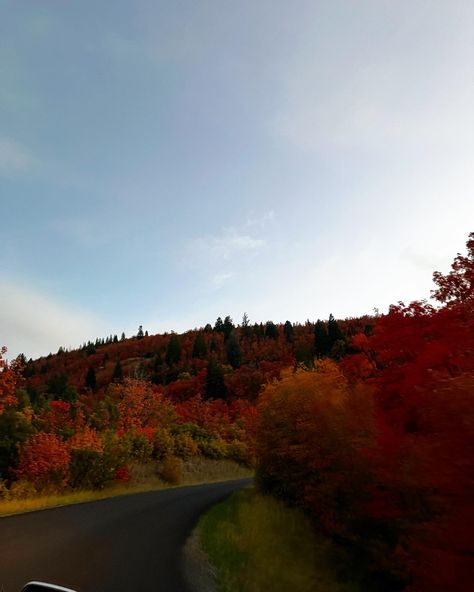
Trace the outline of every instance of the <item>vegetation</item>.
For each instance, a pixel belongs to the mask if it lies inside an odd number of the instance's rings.
[[[337,571],[334,545],[326,538],[316,534],[310,521],[301,510],[288,507],[283,503],[268,496],[262,496],[251,490],[245,490],[237,493],[227,500],[211,509],[199,522],[198,531],[202,547],[217,571],[217,581],[220,592],[319,592],[354,592],[361,590],[356,585],[342,580]]]

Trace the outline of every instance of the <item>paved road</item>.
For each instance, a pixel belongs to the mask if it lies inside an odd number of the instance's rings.
[[[30,580],[42,580],[73,588],[81,592],[186,592],[182,567],[182,546],[201,513],[236,489],[248,484],[249,479],[216,484],[188,487],[138,494],[8,517],[0,518],[0,592],[19,592],[23,584]]]

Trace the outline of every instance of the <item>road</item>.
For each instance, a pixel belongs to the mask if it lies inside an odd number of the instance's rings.
[[[236,489],[248,484],[250,479],[222,483],[179,488],[131,495],[0,518],[0,592],[18,592],[27,581],[34,580],[46,581],[85,592],[186,592],[182,567],[182,546],[201,514],[212,505],[223,499]]]

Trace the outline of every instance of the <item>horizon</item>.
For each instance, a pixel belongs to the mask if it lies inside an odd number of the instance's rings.
[[[447,3],[350,1],[245,2],[225,7],[213,0],[203,3],[139,0],[132,5],[121,0],[112,9],[106,1],[78,5],[3,1],[0,107],[0,234],[0,333],[10,359],[21,352],[33,359],[108,334],[134,333],[140,324],[151,334],[192,330],[228,313],[237,324],[246,310],[252,323],[327,319],[330,313],[340,319],[386,312],[393,302],[429,299],[433,271],[447,272],[456,254],[463,251],[473,222],[474,88],[471,66],[474,60],[474,5],[466,0]]]

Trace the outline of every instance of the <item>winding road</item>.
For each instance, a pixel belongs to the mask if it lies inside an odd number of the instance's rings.
[[[249,479],[212,484],[178,488],[119,497],[0,518],[0,592],[18,592],[27,581],[34,580],[46,581],[75,589],[81,592],[186,592],[182,563],[182,546],[201,514],[235,490],[249,484]]]

